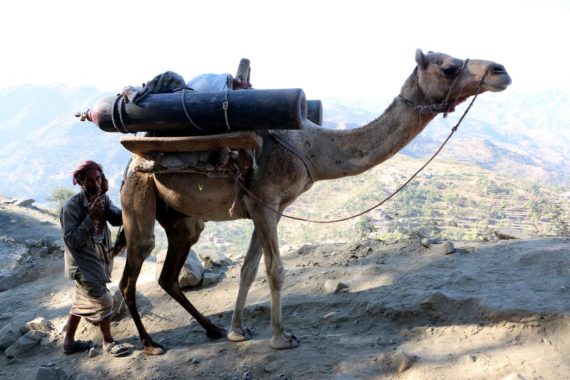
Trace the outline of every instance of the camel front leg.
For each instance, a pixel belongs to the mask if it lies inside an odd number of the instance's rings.
[[[161,355],[166,351],[162,346],[154,342],[146,330],[140,317],[136,302],[136,283],[144,260],[150,255],[155,243],[154,232],[154,227],[156,211],[155,188],[151,176],[137,173],[132,173],[127,179],[121,191],[122,216],[127,244],[127,259],[119,286],[137,329],[146,354],[153,355]]]
[[[279,218],[273,211],[269,210],[262,205],[252,216],[263,250],[266,269],[271,295],[271,320],[272,336],[270,342],[271,347],[275,349],[288,349],[297,347],[300,341],[290,332],[286,331],[282,322],[282,316],[281,293],[284,281],[285,272],[280,255],[278,243],[277,226]]]
[[[262,250],[260,241],[254,228],[248,250],[245,257],[244,262],[241,268],[239,289],[230,329],[228,333],[228,339],[235,342],[249,340],[251,337],[251,330],[243,327],[243,315],[247,297],[250,288],[257,274],[259,264],[261,256]]]

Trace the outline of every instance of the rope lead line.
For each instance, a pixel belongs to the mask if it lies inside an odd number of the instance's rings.
[[[381,206],[402,190],[422,171],[431,163],[442,150],[457,130],[459,126],[477,98],[486,75],[481,80],[474,96],[470,103],[459,120],[453,128],[448,136],[432,156],[407,180],[397,189],[393,193],[389,195],[380,202],[369,208],[357,214],[337,219],[327,220],[320,220],[310,219],[284,214],[270,206],[264,201],[247,189],[243,183],[236,178],[236,181],[243,190],[254,199],[262,204],[270,210],[282,217],[294,220],[322,224],[335,223],[352,219],[365,214]]]

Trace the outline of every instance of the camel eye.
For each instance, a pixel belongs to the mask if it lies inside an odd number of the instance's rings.
[[[442,70],[446,77],[451,78],[455,77],[458,74],[459,70],[459,66],[458,66],[452,65],[454,66],[450,66],[443,68],[442,69]]]

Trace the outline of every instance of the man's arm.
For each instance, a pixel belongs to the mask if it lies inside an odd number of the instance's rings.
[[[94,230],[94,225],[88,214],[83,220],[80,216],[81,214],[77,205],[66,203],[62,211],[62,218],[63,238],[68,245],[75,249],[82,248],[91,237]]]
[[[122,210],[115,206],[108,196],[106,196],[106,199],[105,218],[111,225],[116,226],[120,226],[123,224],[122,219]]]

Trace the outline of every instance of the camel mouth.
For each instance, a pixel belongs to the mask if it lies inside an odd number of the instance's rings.
[[[507,88],[511,83],[510,79],[508,82],[502,83],[484,83],[484,89],[491,92],[500,92],[506,90]]]
[[[493,92],[497,92],[504,91],[512,82],[511,78],[502,65],[496,65],[490,68],[490,74],[488,78],[484,82],[483,86],[485,90]]]

